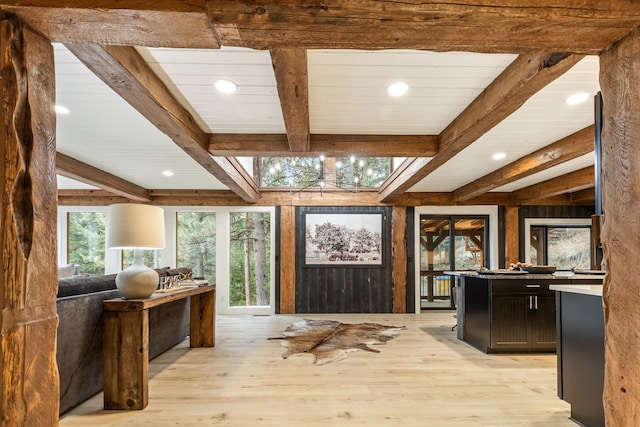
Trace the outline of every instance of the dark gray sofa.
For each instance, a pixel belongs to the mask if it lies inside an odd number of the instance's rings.
[[[120,296],[115,284],[115,274],[97,277],[71,277],[58,280],[58,289],[57,308],[59,319],[56,356],[60,379],[60,415],[102,390],[103,386],[103,360],[102,356],[103,334],[102,302],[106,299],[116,298]],[[149,355],[152,359],[185,339],[189,333],[189,299],[183,299],[149,310]],[[161,276],[177,274],[191,271],[185,268],[177,269],[156,269]]]

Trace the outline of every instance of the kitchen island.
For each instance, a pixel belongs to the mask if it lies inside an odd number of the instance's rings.
[[[588,275],[575,275],[531,274],[512,272],[501,274],[491,274],[463,272],[458,275],[457,303],[458,338],[486,353],[509,352],[556,352],[556,300],[554,290],[550,289],[550,285],[596,285],[602,283],[602,276]]]

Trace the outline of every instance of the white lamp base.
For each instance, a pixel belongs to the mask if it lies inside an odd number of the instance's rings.
[[[126,298],[131,299],[142,298],[146,298],[152,295],[157,288],[159,283],[159,276],[156,271],[145,266],[142,260],[142,251],[139,249],[134,249],[134,260],[131,266],[119,272],[116,277],[116,285],[121,294]]]

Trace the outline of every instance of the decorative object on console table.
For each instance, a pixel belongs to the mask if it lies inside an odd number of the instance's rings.
[[[145,266],[142,257],[142,250],[149,249],[161,249],[165,247],[164,219],[164,211],[158,207],[140,204],[116,204],[108,207],[106,228],[107,240],[107,247],[111,249],[134,249],[134,260],[131,266],[119,272],[116,277],[116,285],[122,295],[126,298],[146,298],[153,294],[159,283],[159,276],[156,271]]]

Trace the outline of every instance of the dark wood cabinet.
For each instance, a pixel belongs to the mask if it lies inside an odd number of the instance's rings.
[[[534,291],[528,294],[509,294],[497,293],[492,295],[491,314],[492,329],[491,334],[491,348],[495,350],[521,350],[544,351],[555,351],[556,345],[555,320],[555,298],[553,292]]]
[[[548,293],[537,295],[531,317],[532,324],[531,333],[532,338],[531,343],[533,349],[548,349],[551,351],[555,351],[557,345],[555,313],[556,306],[555,303],[555,292]]]
[[[555,352],[557,347],[556,338],[556,307],[555,292],[549,289],[550,284],[601,284],[602,278],[580,277],[555,277],[551,275],[516,275],[512,276],[498,275],[493,276],[468,274],[460,276],[458,293],[462,293],[458,300],[457,314],[460,330],[457,337],[484,352]]]
[[[568,289],[557,293],[558,366],[558,396],[562,399],[571,404],[571,419],[584,426],[604,426],[605,422],[603,402],[602,397],[604,385],[605,346],[605,329],[601,295],[591,295],[576,293]]]
[[[526,346],[529,340],[528,326],[527,299],[522,295],[507,295],[493,295],[491,302],[491,322],[492,326],[491,335],[491,346],[494,348],[510,348]]]

